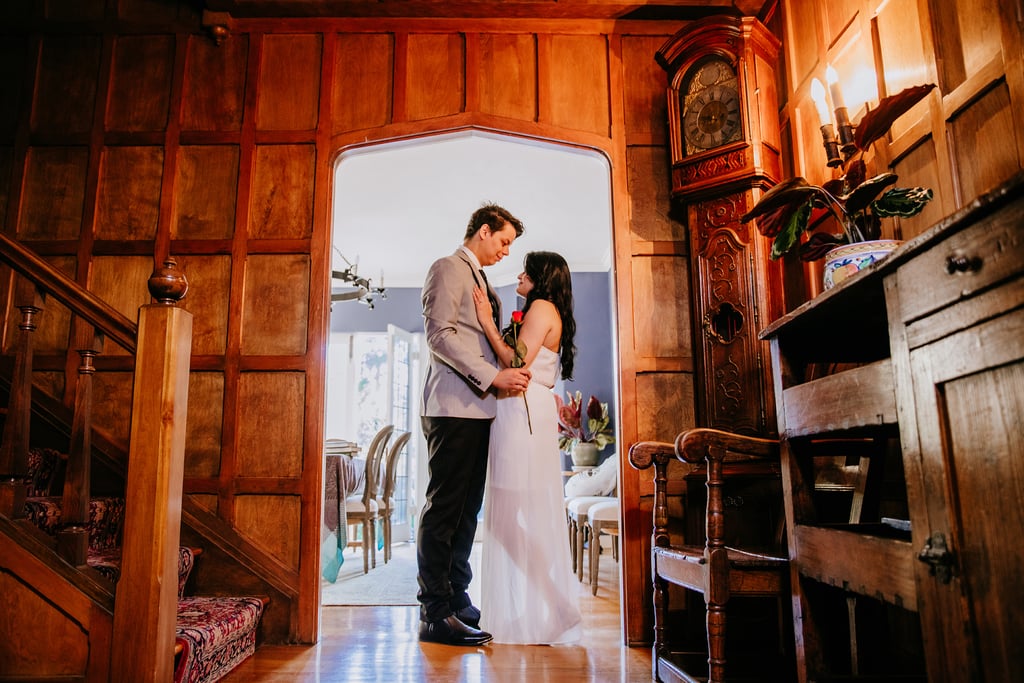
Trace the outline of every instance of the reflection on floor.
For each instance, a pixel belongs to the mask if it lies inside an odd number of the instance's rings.
[[[264,646],[223,680],[227,683],[247,683],[256,681],[310,683],[364,683],[369,681],[491,683],[564,681],[614,683],[631,683],[651,680],[650,648],[629,648],[622,645],[618,567],[607,551],[601,557],[597,596],[592,595],[589,583],[580,583],[580,599],[584,620],[584,638],[580,644],[567,647],[492,645],[476,648],[462,648],[418,642],[418,608],[414,606],[324,606],[321,611],[321,641],[313,647]],[[358,553],[345,552],[345,566],[358,566],[361,574],[362,558]],[[479,545],[475,557],[479,562]]]

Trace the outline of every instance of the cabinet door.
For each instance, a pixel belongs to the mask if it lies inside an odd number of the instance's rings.
[[[1024,623],[1022,569],[1024,565],[1024,308],[1012,311],[910,351],[910,361],[919,453],[905,453],[905,457],[919,457],[921,481],[918,511],[926,513],[914,516],[914,540],[923,551],[922,539],[931,541],[930,553],[936,562],[918,567],[922,627],[929,656],[929,680],[964,681],[1024,681]],[[1020,296],[1021,288],[1018,284],[1002,287],[1002,295]],[[942,557],[943,541],[949,554]]]

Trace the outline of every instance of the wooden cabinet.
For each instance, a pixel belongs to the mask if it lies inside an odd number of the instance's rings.
[[[923,636],[928,655],[930,681],[1024,681],[1024,617],[1019,609],[1024,592],[1019,575],[1024,564],[1024,258],[1024,201],[1019,184],[972,206],[959,220],[945,222],[935,233],[925,235],[914,255],[883,281],[891,322],[891,339],[900,413],[900,429],[907,472],[914,472],[910,497],[914,547],[923,555],[916,569]]]
[[[801,682],[850,675],[909,675],[933,681],[1024,681],[1024,619],[1020,612],[1020,567],[1024,565],[1024,300],[1024,173],[903,245],[886,260],[779,319],[760,335],[772,345],[789,540],[798,672]],[[830,505],[828,497],[846,486],[845,505]]]

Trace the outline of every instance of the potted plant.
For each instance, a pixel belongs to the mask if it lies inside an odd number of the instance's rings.
[[[908,88],[895,95],[882,99],[876,108],[868,111],[856,127],[847,157],[842,162],[843,174],[820,185],[813,185],[801,177],[794,177],[771,188],[750,211],[740,218],[744,223],[757,218],[757,228],[761,234],[774,239],[770,257],[777,260],[797,245],[801,260],[810,261],[826,257],[827,262],[836,260],[829,254],[839,247],[878,240],[881,235],[881,218],[895,216],[909,217],[918,214],[932,197],[931,189],[893,187],[898,177],[889,171],[867,179],[864,154],[874,142],[886,134],[896,120],[927,95],[936,85],[929,84]],[[851,261],[837,267],[852,266],[854,270],[864,267],[884,255],[872,251],[873,244],[861,248],[861,256],[854,255]],[[802,235],[813,230],[824,223],[827,227],[813,232],[806,241],[801,242]],[[834,218],[839,231],[829,231],[828,218]],[[826,267],[826,289],[833,284],[829,277],[833,272]],[[899,243],[888,244],[889,251]]]
[[[581,392],[576,390],[575,394],[566,393],[569,402],[563,402],[560,396],[555,395],[558,411],[559,448],[571,455],[574,465],[578,467],[592,467],[597,465],[598,452],[615,440],[609,428],[608,404],[599,402],[592,394],[587,403],[584,417]]]

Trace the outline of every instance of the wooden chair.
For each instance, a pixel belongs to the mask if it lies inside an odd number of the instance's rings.
[[[774,597],[778,611],[778,634],[755,633],[758,680],[790,680],[792,665],[787,655],[790,630],[785,615],[789,605],[789,568],[786,548],[782,538],[783,501],[781,492],[778,442],[703,428],[684,431],[674,443],[640,442],[630,448],[630,463],[639,470],[655,466],[654,526],[652,548],[655,629],[652,665],[655,679],[687,681],[703,679],[716,683],[726,680],[727,605],[736,597]],[[676,457],[686,463],[699,464],[706,473],[706,509],[704,538],[698,543],[670,544],[667,493],[668,462]],[[669,643],[669,588],[670,583],[704,595],[707,648],[696,655],[671,651]],[[755,516],[762,522],[771,517],[760,532],[752,535],[748,521]],[[727,529],[727,519],[738,516],[745,522]],[[733,509],[726,510],[727,497],[731,508],[749,506],[745,516]],[[764,651],[760,646],[770,637],[772,648]],[[751,535],[772,537],[751,539]],[[745,632],[745,647],[750,636]]]
[[[376,524],[379,514],[379,507],[376,499],[379,482],[380,461],[384,454],[387,443],[394,429],[393,425],[387,425],[378,431],[367,450],[363,491],[347,497],[345,501],[346,525],[350,527],[355,526],[361,529],[361,541],[349,540],[347,545],[351,547],[362,547],[364,568],[364,574],[368,572],[371,561],[374,569],[376,565]]]
[[[395,504],[394,495],[397,478],[397,467],[401,453],[406,446],[411,436],[411,432],[403,432],[390,446],[385,457],[383,467],[383,480],[381,484],[381,491],[377,498],[379,517],[382,521],[383,533],[383,548],[385,565],[391,557],[392,531],[392,517],[394,513]]]
[[[600,556],[602,552],[601,539],[602,533],[609,535],[611,539],[611,553],[614,560],[618,561],[618,536],[620,512],[620,505],[617,498],[609,502],[599,503],[590,507],[587,513],[587,535],[590,539],[589,548],[589,573],[592,595],[597,596]]]

